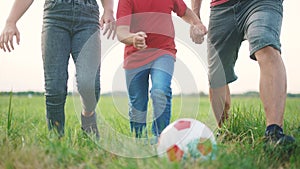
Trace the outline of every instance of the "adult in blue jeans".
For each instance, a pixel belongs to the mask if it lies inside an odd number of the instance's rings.
[[[117,15],[117,37],[122,43],[126,44],[124,54],[124,62],[123,66],[125,70],[126,79],[129,101],[129,115],[131,131],[135,134],[135,138],[148,137],[146,127],[149,87],[149,78],[153,84],[150,90],[150,95],[152,100],[153,114],[152,133],[155,139],[150,142],[155,144],[159,136],[165,127],[170,123],[171,111],[171,101],[172,97],[171,82],[173,74],[176,55],[176,51],[174,39],[174,27],[171,13],[174,12],[185,21],[193,26],[197,32],[203,32],[202,36],[206,33],[206,29],[194,13],[186,5],[182,0],[164,1],[146,0],[148,1],[134,0],[119,0]]]
[[[97,127],[95,110],[100,94],[100,28],[106,26],[104,33],[108,33],[108,39],[114,33],[113,0],[101,0],[104,12],[99,21],[99,8],[96,0],[45,0],[44,9],[42,35],[42,53],[44,72],[45,84],[46,112],[47,122],[49,130],[55,129],[60,137],[64,135],[65,117],[65,112],[64,108],[67,94],[68,66],[70,56],[72,56],[76,69],[76,78],[78,91],[82,102],[81,124],[83,131],[94,135],[99,139],[99,132]],[[19,44],[20,36],[16,23],[32,4],[33,0],[15,0],[14,4],[8,17],[3,31],[0,37],[0,48],[9,52],[14,49],[13,37],[16,36],[17,44]]]
[[[283,13],[283,0],[211,0],[211,11],[208,30],[208,37],[207,41],[208,47],[208,63],[210,87],[210,99],[215,116],[220,128],[228,116],[228,112],[230,108],[230,92],[228,84],[237,80],[234,68],[242,41],[247,40],[249,41],[250,58],[258,62],[260,69],[260,95],[264,108],[266,116],[266,124],[265,139],[266,145],[270,144],[281,145],[292,145],[294,138],[283,133],[283,117],[285,108],[286,94],[286,88],[287,84],[285,67],[281,57],[281,50],[280,35]],[[200,18],[200,9],[202,0],[192,0],[192,8],[196,15]],[[197,36],[193,36],[194,40],[197,41]]]

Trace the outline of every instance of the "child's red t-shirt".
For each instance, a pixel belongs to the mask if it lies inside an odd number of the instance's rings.
[[[171,12],[173,11],[180,17],[184,15],[186,11],[187,7],[183,0],[119,0],[118,8],[117,13],[117,25],[119,26],[123,25],[130,26],[130,32],[135,33],[141,31],[145,32],[147,35],[146,42],[147,48],[143,50],[138,50],[132,45],[126,45],[124,53],[124,62],[123,67],[126,69],[131,69],[139,67],[149,63],[152,61],[165,54],[169,54],[175,58],[176,52],[175,44],[174,39],[175,35]]]

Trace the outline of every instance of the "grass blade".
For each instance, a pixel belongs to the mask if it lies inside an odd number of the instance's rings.
[[[12,105],[11,107],[12,103],[12,98],[13,94],[14,93],[10,92],[9,104],[7,116],[7,136],[9,137],[11,133],[10,134],[12,122]]]

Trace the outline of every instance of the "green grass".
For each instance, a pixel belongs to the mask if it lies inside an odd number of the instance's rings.
[[[127,104],[126,99],[122,98],[101,97],[97,110],[100,123],[99,125],[102,139],[99,143],[96,143],[90,138],[81,132],[79,118],[80,106],[79,99],[74,96],[69,96],[66,105],[66,132],[63,138],[59,139],[52,133],[48,131],[45,119],[45,109],[44,98],[40,96],[34,96],[30,98],[23,96],[6,96],[2,95],[0,98],[0,168],[17,169],[30,168],[79,168],[110,168],[114,169],[125,168],[133,169],[138,168],[148,169],[161,168],[231,168],[300,168],[300,148],[297,147],[294,153],[289,159],[281,160],[278,156],[265,153],[262,148],[263,144],[262,138],[265,128],[265,115],[259,98],[248,98],[234,97],[229,120],[222,128],[223,134],[218,139],[218,148],[217,159],[210,161],[197,161],[181,163],[170,163],[166,159],[155,156],[150,156],[143,158],[133,158],[119,156],[115,154],[143,155],[152,152],[139,152],[137,148],[134,149],[137,143],[122,139],[116,140],[120,135],[125,138],[131,136],[127,116]],[[205,122],[212,123],[208,98],[201,97],[200,100],[195,97],[185,97],[187,98],[174,97],[172,109],[173,114],[172,121],[184,117],[192,117]],[[300,137],[300,98],[288,98],[286,105],[286,110],[284,124],[285,133],[295,136],[298,145]],[[151,119],[151,112],[147,118]],[[150,131],[150,124],[148,128]]]

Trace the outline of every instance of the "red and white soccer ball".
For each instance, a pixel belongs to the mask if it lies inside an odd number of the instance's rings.
[[[166,127],[163,131],[160,136],[158,145],[157,150],[159,156],[163,156],[166,154],[169,161],[180,161],[188,159],[202,159],[200,160],[214,159],[216,154],[216,144],[215,139],[213,133],[206,125],[201,122],[194,119],[186,118],[182,118],[184,119],[179,119],[175,121]]]

